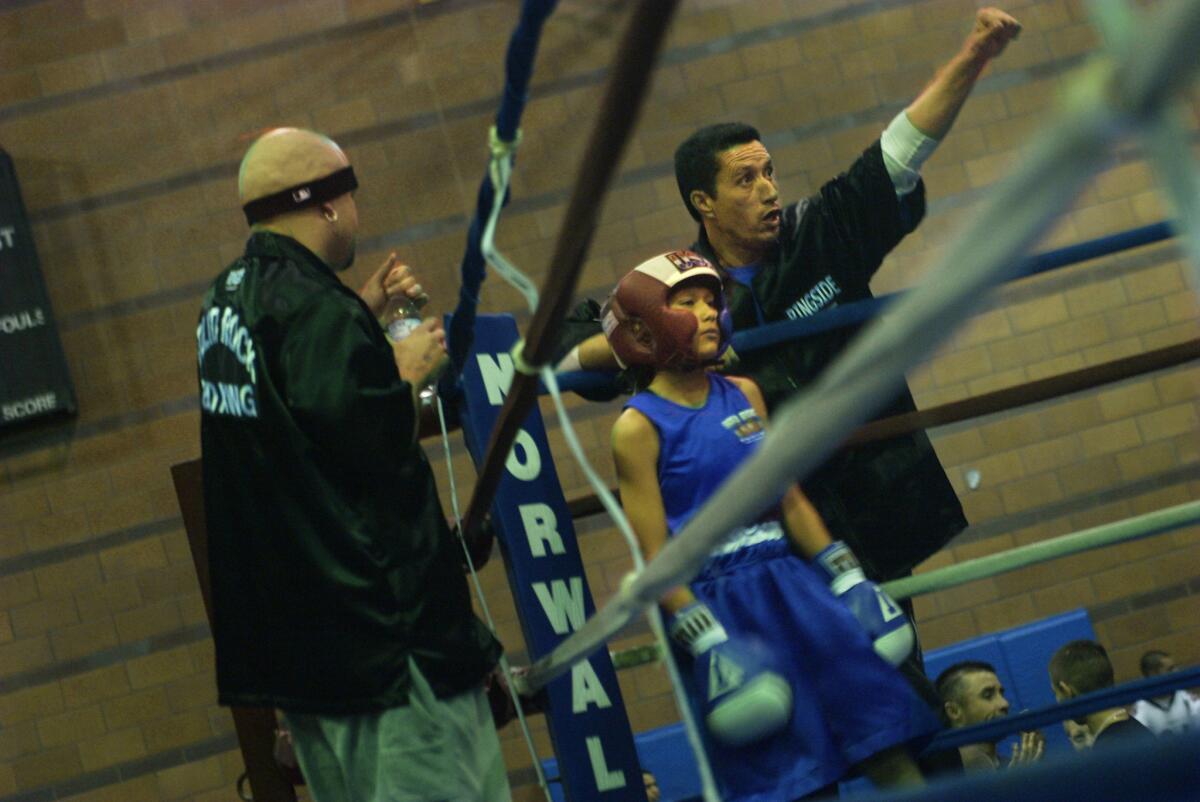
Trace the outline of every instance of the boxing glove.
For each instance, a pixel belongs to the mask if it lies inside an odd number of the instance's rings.
[[[715,739],[730,746],[742,746],[769,736],[786,726],[791,716],[793,698],[791,688],[782,675],[773,669],[774,659],[766,646],[752,639],[731,637],[705,604],[695,601],[670,618],[668,629],[671,639],[692,657],[692,668],[701,697],[701,709],[706,727]]]
[[[835,541],[816,555],[813,562],[825,577],[833,594],[844,602],[872,639],[876,653],[893,665],[901,664],[913,650],[915,635],[907,617],[897,603],[877,584],[867,579],[856,556],[843,541]]]

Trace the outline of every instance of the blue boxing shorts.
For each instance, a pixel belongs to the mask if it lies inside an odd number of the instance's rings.
[[[778,524],[753,526],[754,536],[735,539],[713,555],[690,586],[696,597],[707,605],[730,634],[758,639],[774,652],[780,669],[792,688],[795,706],[789,726],[768,738],[742,747],[728,747],[703,734],[706,752],[721,794],[728,802],[777,802],[795,799],[845,778],[853,765],[889,747],[908,744],[914,751],[922,748],[941,725],[897,670],[876,655],[868,635],[845,606],[836,599],[816,570],[792,553],[785,537],[761,532]],[[699,712],[702,693],[689,670],[680,672],[694,711]],[[676,659],[684,665],[690,658],[676,650]]]

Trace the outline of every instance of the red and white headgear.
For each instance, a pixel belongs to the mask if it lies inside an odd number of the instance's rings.
[[[624,367],[643,365],[657,368],[672,367],[700,362],[693,345],[698,323],[691,311],[670,308],[668,301],[672,290],[686,282],[699,282],[709,287],[713,292],[721,335],[717,356],[721,355],[729,344],[732,330],[720,276],[710,262],[692,251],[681,250],[658,255],[637,266],[620,281],[602,309],[601,320],[605,336],[619,363]],[[649,336],[639,338],[634,329],[634,320],[641,322]]]

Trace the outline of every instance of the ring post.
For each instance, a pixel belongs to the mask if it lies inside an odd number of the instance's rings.
[[[556,473],[540,412],[535,406],[518,430],[499,482],[492,513],[519,619],[530,655],[535,658],[548,653],[595,612],[570,516]],[[646,798],[631,729],[611,659],[603,644],[546,687],[549,699],[547,719],[567,798],[575,802],[644,802]],[[516,324],[510,316],[481,315],[476,319],[474,345],[464,365],[462,418],[467,445],[477,466],[480,460],[516,371],[510,350],[519,338]]]

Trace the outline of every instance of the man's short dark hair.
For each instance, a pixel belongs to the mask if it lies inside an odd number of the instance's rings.
[[[1164,661],[1170,659],[1170,655],[1166,652],[1161,650],[1149,650],[1142,655],[1140,659],[1140,670],[1143,677],[1148,677],[1160,670]]]
[[[690,199],[692,191],[699,189],[711,196],[716,195],[716,177],[719,170],[718,154],[732,147],[762,140],[759,132],[752,126],[737,121],[706,126],[694,132],[677,148],[674,155],[675,173],[678,187],[684,203],[692,217],[699,222],[702,216],[694,207]]]
[[[994,666],[984,661],[962,661],[948,667],[939,674],[935,682],[936,690],[943,703],[951,701],[958,701],[961,696],[961,683],[966,675],[979,672],[996,673]]]
[[[1098,643],[1090,640],[1077,640],[1067,643],[1055,652],[1049,664],[1049,673],[1053,683],[1064,682],[1069,685],[1079,694],[1085,694],[1115,685],[1113,666],[1104,647]]]

